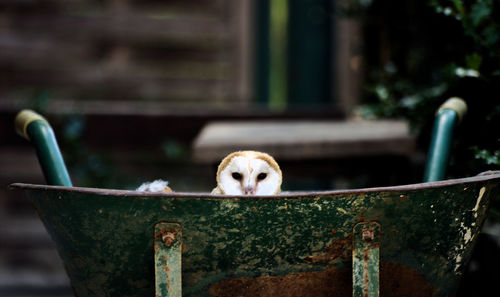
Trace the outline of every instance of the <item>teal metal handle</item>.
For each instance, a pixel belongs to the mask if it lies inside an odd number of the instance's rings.
[[[433,128],[430,148],[428,153],[426,166],[424,176],[424,182],[428,182],[442,180],[444,179],[446,170],[448,163],[451,144],[454,128],[458,122],[460,122],[467,110],[467,104],[460,98],[454,97],[447,100],[438,110]]]
[[[58,146],[55,135],[50,125],[44,117],[30,110],[24,110],[19,112],[15,120],[16,131],[22,136],[33,143],[35,147],[39,162],[48,185],[72,186],[72,184],[61,153]]]

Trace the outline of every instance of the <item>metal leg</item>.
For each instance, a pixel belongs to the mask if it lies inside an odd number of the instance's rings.
[[[353,250],[352,254],[353,266],[353,297],[379,297],[379,258],[380,236],[380,225],[375,222],[364,222],[356,225],[353,229]]]
[[[182,270],[181,265],[182,243],[182,234],[181,225],[174,223],[158,223],[155,225],[154,240],[155,276],[155,287],[156,297],[182,297]]]

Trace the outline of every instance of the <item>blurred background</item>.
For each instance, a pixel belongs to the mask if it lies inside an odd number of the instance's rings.
[[[71,288],[54,246],[23,193],[6,189],[13,182],[45,184],[33,147],[14,133],[13,120],[19,109],[31,108],[46,116],[53,126],[75,186],[134,189],[143,182],[159,178],[167,180],[176,192],[209,192],[215,185],[215,172],[218,161],[231,150],[258,149],[271,153],[281,165],[284,175],[284,190],[326,190],[417,183],[421,181],[435,111],[449,96],[460,96],[468,102],[469,112],[455,133],[448,173],[449,178],[471,176],[486,170],[500,170],[500,6],[495,0],[422,1],[418,0],[169,0],[0,0],[0,296],[72,296]],[[499,277],[500,253],[499,201],[497,197],[458,296],[496,296],[494,286]]]

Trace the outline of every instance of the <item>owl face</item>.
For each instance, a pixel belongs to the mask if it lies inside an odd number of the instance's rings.
[[[249,151],[244,151],[231,154],[222,161],[219,167],[217,179],[219,192],[222,194],[235,195],[271,195],[280,193],[281,179],[281,171],[278,165],[270,155],[264,153]]]

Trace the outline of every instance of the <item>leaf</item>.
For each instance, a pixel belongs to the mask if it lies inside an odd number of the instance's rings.
[[[492,0],[480,0],[478,1],[472,5],[470,15],[473,25],[477,27],[479,25],[486,19],[490,17],[492,8],[493,6]]]
[[[480,66],[482,61],[482,57],[478,54],[476,53],[472,53],[474,54],[468,55],[465,57],[466,63],[467,68],[479,71]]]
[[[465,14],[465,9],[461,0],[452,0],[459,15],[462,19],[464,18]]]
[[[500,165],[500,150],[492,151],[491,151],[484,149],[480,149],[476,146],[472,147],[474,151],[475,155],[474,157],[483,161],[488,165]]]
[[[383,102],[388,100],[389,98],[389,92],[385,86],[381,85],[377,85],[375,88],[375,92],[378,98]]]
[[[483,32],[485,45],[489,47],[494,45],[494,44],[498,42],[499,39],[498,26],[494,25],[490,25],[485,28]]]

